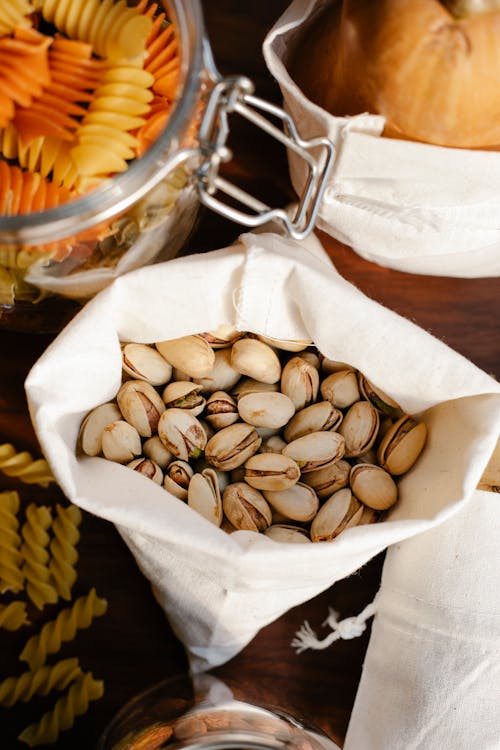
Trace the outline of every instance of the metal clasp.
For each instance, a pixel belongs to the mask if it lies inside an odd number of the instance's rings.
[[[334,157],[334,146],[328,138],[322,137],[306,140],[301,139],[292,120],[283,109],[253,95],[254,87],[251,81],[243,76],[218,80],[211,92],[199,132],[202,162],[196,174],[199,199],[203,204],[227,218],[248,227],[256,227],[275,219],[282,224],[290,236],[299,240],[308,236],[313,229]],[[308,164],[308,178],[294,216],[290,217],[284,208],[272,208],[219,175],[221,163],[231,161],[232,155],[226,144],[229,134],[228,116],[232,113],[237,113],[281,142],[285,147],[292,150]],[[253,211],[252,213],[235,208],[216,196],[218,192],[226,194]],[[268,114],[282,121],[283,131],[262,114]],[[315,149],[320,149],[320,155],[310,153]]]

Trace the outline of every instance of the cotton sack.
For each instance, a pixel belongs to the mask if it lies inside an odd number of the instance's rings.
[[[28,375],[26,389],[30,411],[43,452],[67,498],[87,511],[115,523],[152,587],[175,632],[185,646],[194,672],[224,663],[244,647],[261,628],[290,608],[311,598],[358,569],[383,548],[440,524],[469,500],[493,451],[500,428],[500,386],[477,367],[413,324],[371,300],[338,275],[330,262],[308,251],[303,245],[272,234],[245,234],[235,246],[203,255],[193,255],[135,271],[117,280],[88,303],[46,350]],[[121,341],[154,342],[217,328],[223,322],[239,329],[282,339],[312,339],[325,356],[352,364],[411,413],[418,413],[429,428],[428,444],[414,468],[399,482],[400,500],[385,522],[349,529],[331,543],[287,545],[252,532],[225,533],[151,481],[128,468],[101,458],[76,458],[75,449],[81,420],[92,408],[115,397],[121,382]]]
[[[500,744],[500,719],[498,709],[500,690],[500,577],[498,545],[500,526],[497,496],[492,493],[477,491],[469,503],[440,527],[391,547],[385,560],[381,587],[375,602],[377,611],[345,744],[345,750],[399,750],[403,747],[417,750],[471,750],[495,750]]]
[[[412,273],[464,277],[500,276],[500,229],[498,225],[498,205],[500,197],[500,153],[448,148],[382,137],[384,117],[368,113],[344,117],[334,116],[308,100],[287,71],[287,58],[294,44],[300,45],[300,37],[325,6],[339,0],[294,0],[266,37],[262,50],[269,69],[279,83],[285,104],[303,138],[328,136],[335,146],[336,156],[321,205],[317,226],[351,247],[362,256],[381,265]],[[290,149],[289,160],[292,183],[300,196],[307,176],[306,165]]]

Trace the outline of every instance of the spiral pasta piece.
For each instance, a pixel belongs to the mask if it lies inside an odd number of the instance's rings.
[[[174,25],[168,22],[167,15],[163,12],[158,13],[158,5],[154,3],[147,7],[146,14],[154,16],[153,25],[151,32],[146,42],[146,58],[144,68],[154,76],[152,87],[155,94],[173,100],[178,86],[180,73],[180,60],[179,47]]]
[[[52,522],[52,516],[48,507],[31,504],[26,509],[26,522],[22,528],[23,543],[20,549],[24,559],[22,570],[26,579],[26,590],[29,597],[36,607],[41,610],[46,604],[58,602],[58,593],[51,581],[51,573],[48,566],[49,560],[48,546],[51,539],[47,531]]]
[[[29,624],[25,602],[17,601],[13,601],[6,605],[0,605],[0,628],[3,628],[9,631],[16,631],[24,625]],[[1,693],[1,685],[0,687],[0,695]]]
[[[26,107],[30,106],[34,97],[42,94],[43,86],[50,82],[50,75],[47,50],[51,43],[51,38],[40,33],[34,29],[20,26],[16,28],[13,37],[0,37],[0,127],[4,127],[13,117],[15,113],[15,105]]]
[[[19,494],[15,491],[5,491],[0,493],[0,592],[12,591],[17,592],[21,591],[24,585],[24,574],[21,568],[23,558],[20,551],[21,539],[18,533],[19,523],[17,516],[20,505]]]
[[[24,144],[13,122],[10,122],[4,129],[0,130],[0,153],[7,159],[17,161],[20,167],[30,172],[38,172],[42,178],[50,178],[57,185],[63,185],[69,190],[74,187],[77,177],[77,171],[70,155],[70,146],[68,142],[56,137],[42,136],[33,139],[28,145]]]
[[[52,556],[49,566],[53,584],[62,598],[69,601],[71,597],[71,590],[77,578],[75,567],[78,557],[76,546],[80,538],[78,527],[83,519],[80,509],[74,505],[63,507],[57,504],[56,508],[57,516],[53,522],[52,527],[53,538],[50,544],[50,549]]]
[[[0,470],[6,475],[10,477],[14,477],[27,484],[36,484],[47,488],[55,480],[51,471],[45,459],[33,459],[30,453],[26,451],[17,452],[12,444],[6,443],[0,445]],[[0,161],[0,193],[3,179],[2,168],[3,162]],[[0,216],[2,212],[0,209]]]
[[[39,634],[29,639],[20,655],[20,660],[26,662],[32,670],[39,668],[45,661],[47,654],[57,653],[61,647],[62,643],[74,640],[77,630],[89,628],[94,618],[104,615],[107,609],[107,600],[98,597],[93,587],[88,595],[78,598],[71,607],[62,610],[54,620],[46,623],[42,628]]]
[[[30,725],[17,738],[31,747],[43,744],[50,744],[56,742],[61,732],[70,729],[74,724],[75,718],[87,712],[90,702],[99,699],[104,694],[104,686],[102,681],[94,679],[92,673],[86,673],[79,677],[70,687],[66,695],[59,699],[52,710],[43,715],[38,723]]]
[[[4,707],[11,707],[19,702],[28,702],[35,694],[45,696],[54,691],[62,691],[83,673],[76,658],[68,658],[51,665],[45,665],[34,671],[27,671],[18,676],[11,676],[0,682],[0,705]]]
[[[127,170],[127,161],[136,155],[137,139],[129,132],[142,126],[145,121],[142,116],[150,111],[149,101],[154,97],[150,89],[153,79],[151,74],[134,66],[111,65],[102,76],[100,86],[96,89],[94,98],[77,132],[78,145],[71,149],[71,155],[80,175],[105,177],[111,173],[118,173]]]
[[[34,9],[28,0],[2,0],[0,7],[0,37],[9,34],[14,31],[14,29],[20,25],[29,25],[29,21],[25,17],[32,13]]]
[[[60,38],[55,38],[49,50],[48,57],[50,80],[39,96],[34,97],[29,107],[18,107],[13,120],[23,144],[27,145],[40,136],[50,136],[65,141],[72,141],[80,121],[86,112],[86,107],[81,105],[92,101],[95,89],[106,64],[92,57],[92,47],[85,42]]]
[[[114,0],[42,0],[42,16],[73,40],[77,39],[91,44],[95,53],[104,58],[122,62],[135,61],[142,64],[146,41],[151,31],[152,23],[150,19],[133,7],[128,6],[126,0],[119,0],[115,4]]]

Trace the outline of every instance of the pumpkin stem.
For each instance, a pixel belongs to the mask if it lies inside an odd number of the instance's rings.
[[[458,18],[465,17],[480,13],[494,11],[500,9],[500,0],[440,0],[441,3],[447,7],[454,16]]]

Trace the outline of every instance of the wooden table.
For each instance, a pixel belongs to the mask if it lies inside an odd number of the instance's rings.
[[[61,656],[79,656],[83,666],[105,681],[105,695],[53,746],[57,750],[91,750],[108,721],[128,699],[155,682],[188,669],[183,649],[172,633],[146,582],[113,526],[86,514],[83,522],[75,597],[93,587],[110,602],[108,613],[61,650]],[[288,704],[326,730],[340,745],[344,738],[369,638],[369,628],[359,639],[337,642],[327,650],[296,655],[289,643],[306,618],[319,633],[330,605],[344,616],[356,614],[376,595],[383,562],[381,554],[350,579],[342,581],[311,601],[295,608],[261,631],[241,653],[214,673],[235,679],[267,703]],[[321,238],[339,271],[371,297],[419,324],[494,376],[500,375],[500,287],[496,279],[464,280],[409,275],[385,269],[365,261],[344,246],[323,234]],[[261,44],[265,33],[286,6],[289,0],[256,0],[250,5],[230,0],[204,1],[206,21],[218,65],[223,73],[248,75],[256,82],[258,95],[279,102],[279,91],[262,61]],[[28,416],[23,387],[26,374],[52,338],[52,334],[36,335],[1,331],[0,336],[1,357],[0,380],[0,443],[10,442],[39,456],[39,450]],[[248,141],[243,128],[236,128],[237,159],[229,171],[243,186],[275,204],[284,204],[292,197],[285,156],[280,147],[259,133]],[[25,747],[16,741],[17,734],[52,705],[52,696],[0,711],[3,750]],[[0,632],[0,678],[20,671],[17,657],[26,639],[61,608],[56,605],[40,614],[30,609],[33,625],[15,633]],[[188,250],[200,252],[228,245],[241,232],[238,226],[205,212]],[[32,488],[0,475],[0,489],[18,489],[24,501],[51,504],[62,498],[56,489]]]

